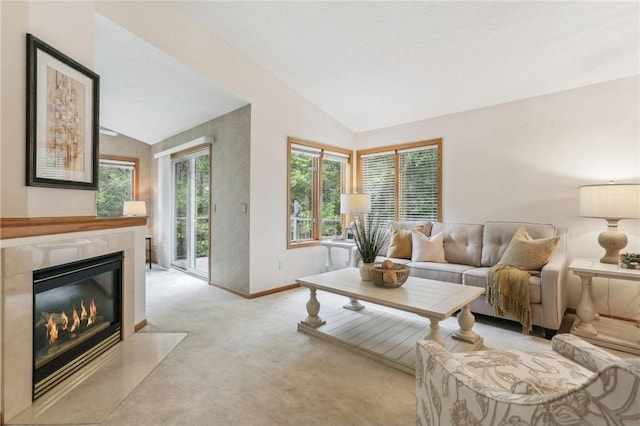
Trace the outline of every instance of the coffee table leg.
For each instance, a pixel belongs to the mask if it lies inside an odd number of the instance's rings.
[[[319,327],[327,323],[323,320],[318,316],[320,308],[320,304],[316,297],[316,288],[310,288],[310,297],[306,305],[308,315],[305,320],[300,322],[305,325],[315,328]]]
[[[361,304],[357,299],[353,298],[349,298],[349,303],[344,305],[343,304],[343,308],[355,311],[358,311],[364,309],[364,305]]]
[[[430,324],[430,329],[429,334],[424,338],[427,340],[431,340],[436,342],[442,346],[445,347],[445,342],[439,331],[439,325],[440,319],[430,318],[429,316]]]
[[[476,344],[482,340],[480,336],[472,330],[472,328],[475,322],[475,317],[471,313],[469,305],[467,303],[462,309],[457,318],[460,329],[454,333],[453,338],[459,340],[472,344]]]

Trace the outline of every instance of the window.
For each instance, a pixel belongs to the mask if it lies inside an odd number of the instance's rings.
[[[288,143],[289,160],[288,183],[288,247],[298,247],[312,244],[319,240],[340,234],[343,225],[341,221],[340,210],[340,194],[350,191],[350,174],[351,152],[340,148],[289,138]]]
[[[441,218],[441,139],[360,151],[357,153],[358,163],[358,175],[360,192],[371,195],[371,205],[372,213],[378,214],[383,221],[424,219],[438,222]]]
[[[122,216],[124,201],[128,201],[136,199],[138,194],[138,158],[114,157],[101,156],[99,162],[99,184],[97,196],[97,217],[113,217]]]

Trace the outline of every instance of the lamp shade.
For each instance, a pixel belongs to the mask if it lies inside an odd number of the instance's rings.
[[[359,212],[368,213],[371,211],[371,199],[369,194],[341,194],[340,199],[340,213],[345,214],[349,214],[355,211]]]
[[[146,206],[144,201],[124,201],[123,216],[147,216],[146,210]]]
[[[602,185],[588,185],[580,187],[580,203],[579,216],[584,217],[588,217],[610,219],[636,219],[640,218],[640,184],[604,184]]]

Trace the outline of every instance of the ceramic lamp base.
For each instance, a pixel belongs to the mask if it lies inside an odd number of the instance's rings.
[[[619,264],[619,256],[620,250],[626,247],[628,240],[625,234],[617,228],[617,220],[608,220],[608,229],[599,234],[598,239],[599,245],[605,249],[605,255],[600,260],[601,263],[615,264]]]

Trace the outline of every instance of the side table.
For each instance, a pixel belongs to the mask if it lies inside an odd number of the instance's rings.
[[[602,263],[595,259],[577,258],[570,265],[568,269],[581,278],[582,282],[580,298],[576,310],[577,315],[570,333],[577,335],[594,344],[625,352],[640,355],[640,329],[635,322],[614,319],[599,316],[595,311],[592,298],[592,278],[596,277],[611,278],[636,281],[640,281],[640,270],[623,268],[618,265]]]
[[[358,254],[353,255],[352,253],[357,251],[355,242],[344,240],[322,240],[319,244],[327,248],[327,261],[325,265],[325,270],[330,272],[333,268],[332,254],[331,249],[334,248],[339,248],[347,250],[348,253],[345,267],[357,267],[358,259]],[[360,304],[356,298],[349,297],[349,303],[343,306],[346,309],[358,311],[364,308],[364,305]]]
[[[345,267],[353,267],[358,266],[353,264],[356,260],[352,254],[353,250],[356,246],[354,242],[343,240],[324,240],[320,241],[320,245],[327,248],[327,261],[325,265],[325,270],[330,272],[333,268],[332,253],[332,248],[339,248],[344,249],[348,251],[348,255]]]

